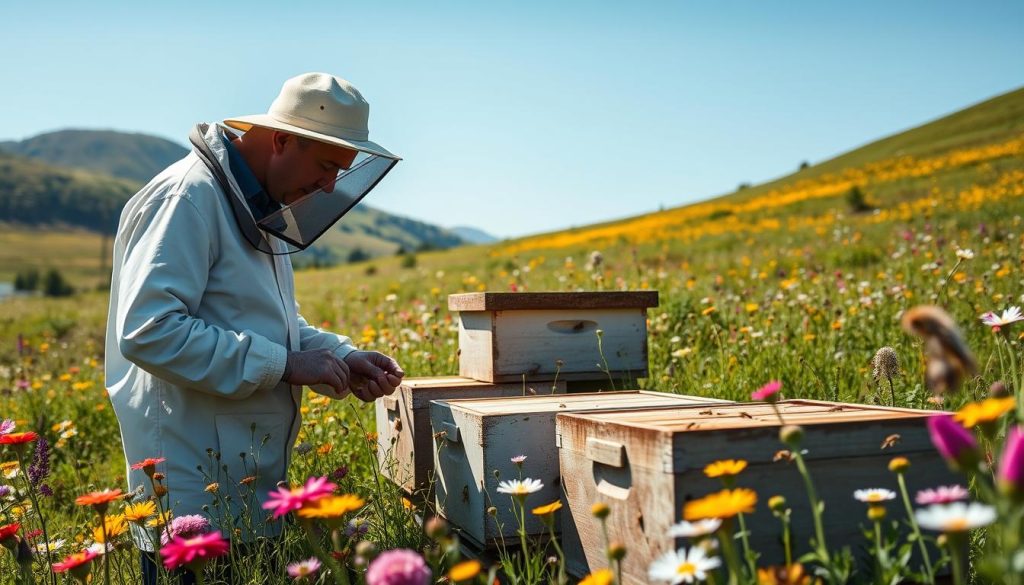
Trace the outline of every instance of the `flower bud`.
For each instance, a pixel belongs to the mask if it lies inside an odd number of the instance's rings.
[[[1024,495],[1024,434],[1020,426],[1014,425],[1008,432],[997,472],[997,483],[1001,492],[1006,495],[1013,497],[1019,497]]]
[[[961,469],[969,469],[975,467],[980,460],[980,454],[976,440],[972,434],[967,430],[950,415],[939,415],[928,418],[927,425],[932,442],[936,448],[951,466]]]
[[[446,521],[439,516],[432,516],[424,525],[425,533],[430,538],[435,540],[443,537],[447,535],[449,531],[449,527]]]
[[[883,520],[886,516],[886,509],[884,505],[869,505],[867,515],[870,520],[875,521],[879,521]]]
[[[905,457],[899,456],[893,458],[890,462],[888,466],[889,471],[899,474],[907,471],[910,467],[910,461]]]
[[[989,398],[1004,398],[1009,396],[1009,392],[1007,387],[1005,383],[1001,381],[995,381],[990,387],[988,391]]]
[[[626,546],[618,542],[612,542],[608,548],[608,556],[613,560],[620,561],[626,556],[627,552]]]
[[[786,508],[787,501],[784,497],[780,495],[776,495],[771,497],[768,501],[768,507],[774,512],[784,512]]]
[[[374,542],[363,540],[356,545],[355,552],[358,557],[368,560],[375,558],[377,555],[378,549]]]
[[[608,505],[602,502],[598,502],[592,505],[591,510],[593,516],[599,519],[603,519],[607,518],[610,513],[610,509]]]
[[[794,449],[796,449],[802,441],[804,434],[802,427],[795,425],[785,425],[780,430],[779,437],[782,442]]]

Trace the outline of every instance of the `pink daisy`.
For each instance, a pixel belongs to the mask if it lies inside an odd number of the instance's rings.
[[[0,424],[0,435],[5,435],[11,433],[15,428],[15,422],[10,419],[4,419]]]
[[[288,575],[295,579],[311,577],[316,574],[321,567],[321,562],[316,557],[312,557],[302,561],[289,564],[287,570]]]
[[[966,500],[969,496],[968,490],[959,485],[951,485],[949,486],[941,486],[937,488],[918,491],[915,497],[915,501],[919,505],[944,504],[962,500]]]
[[[278,518],[292,511],[298,510],[306,503],[333,493],[337,486],[325,477],[310,477],[303,486],[288,489],[279,487],[269,493],[269,500],[262,505],[263,509],[273,510],[273,517]]]
[[[175,537],[161,548],[160,552],[165,568],[170,570],[184,565],[203,564],[213,558],[226,555],[229,549],[229,543],[223,537],[219,531],[202,534],[189,538]]]
[[[763,401],[774,401],[782,387],[782,383],[777,380],[773,380],[763,386],[751,394],[752,400]]]

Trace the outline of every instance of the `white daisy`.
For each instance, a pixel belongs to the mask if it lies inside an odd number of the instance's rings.
[[[965,260],[969,260],[973,259],[975,255],[973,251],[969,249],[956,249],[956,255],[958,259]]]
[[[996,512],[994,507],[976,502],[967,503],[963,502],[954,502],[949,504],[936,504],[915,511],[915,517],[919,525],[923,528],[944,533],[953,532],[962,532],[988,525],[996,520]]]
[[[115,545],[112,543],[106,543],[106,544],[98,542],[94,542],[85,549],[88,551],[92,551],[99,555],[103,555],[109,552],[113,552],[115,549]]]
[[[522,464],[527,459],[527,455],[518,455],[511,458],[510,461],[515,464]]]
[[[540,480],[527,478],[523,480],[512,480],[500,482],[497,491],[500,493],[509,494],[515,496],[525,496],[536,492],[543,488],[543,484]]]
[[[892,500],[896,498],[896,492],[887,489],[874,488],[870,489],[859,489],[854,492],[854,497],[861,502],[872,504]]]
[[[722,561],[717,557],[708,557],[702,547],[692,547],[690,548],[667,552],[653,562],[649,568],[648,575],[651,580],[668,582],[674,585],[682,583],[693,583],[705,580],[708,572],[720,566]]]
[[[48,543],[44,542],[40,542],[34,546],[35,552],[39,554],[46,554],[49,552],[55,552],[62,548],[66,542],[65,539],[57,539]]]
[[[981,319],[984,324],[993,327],[1002,327],[1024,320],[1020,307],[1016,306],[1013,306],[1003,311],[1000,316],[993,312],[988,312],[982,315]]]
[[[682,521],[671,526],[669,530],[669,536],[675,538],[692,538],[704,536],[711,534],[718,530],[722,523],[721,519],[715,518],[709,518],[694,522]]]

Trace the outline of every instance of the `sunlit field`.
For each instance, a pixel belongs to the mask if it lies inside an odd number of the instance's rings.
[[[939,571],[1019,580],[1022,549],[1020,490],[1024,490],[1024,456],[1013,420],[1020,420],[1021,348],[1024,326],[1007,309],[1024,304],[1024,137],[1012,131],[927,152],[888,156],[733,194],[728,197],[623,221],[490,245],[419,254],[414,264],[396,257],[295,275],[301,310],[309,322],[349,335],[358,347],[391,354],[411,376],[457,375],[457,326],[447,307],[448,294],[473,291],[658,290],[661,306],[649,311],[649,378],[632,381],[637,388],[747,401],[752,393],[777,379],[783,396],[963,412],[943,444],[939,451],[957,462],[974,504],[936,525],[926,514],[909,523],[904,509],[928,500],[900,489],[906,462],[894,462],[891,485],[850,486],[850,493],[816,493],[832,506],[864,506],[865,539],[859,542],[812,545],[808,534],[793,537],[793,561],[803,564],[793,583],[817,574],[824,582],[933,581]],[[0,301],[0,420],[10,419],[0,456],[0,582],[70,583],[91,573],[91,583],[138,583],[139,561],[126,533],[133,522],[167,534],[161,503],[112,498],[102,515],[82,495],[126,486],[124,462],[118,428],[103,387],[103,340],[107,298],[96,291],[60,301],[20,297]],[[496,564],[479,566],[463,558],[449,528],[434,522],[426,532],[417,521],[430,513],[430,503],[408,500],[379,475],[372,405],[311,395],[303,402],[303,425],[290,473],[294,487],[318,477],[333,485],[308,497],[306,508],[280,516],[287,527],[282,545],[249,554],[275,556],[272,574],[234,549],[205,566],[189,563],[211,583],[224,581],[226,565],[237,582],[416,583],[450,578],[454,582],[548,583],[565,580],[559,550],[552,544],[510,542]],[[722,583],[729,565],[734,582],[786,582],[744,549],[734,519],[768,504],[773,494],[744,491],[743,465],[735,464],[723,487],[732,490],[686,516],[691,521],[721,519],[716,549],[703,534],[680,540],[690,553],[651,570],[684,569]],[[918,305],[939,305],[951,316],[978,366],[974,371],[928,345],[931,333],[900,326],[908,310]],[[491,493],[493,501],[545,517],[566,511],[522,497]],[[948,363],[955,386],[942,393],[926,373],[926,352],[935,364]],[[610,549],[608,570],[590,576],[588,583],[615,583],[617,554],[629,554],[629,542]],[[381,575],[386,560],[412,554],[410,575]],[[775,503],[780,515],[812,513],[807,502]],[[778,446],[791,451],[791,474],[801,473],[799,439]],[[843,551],[866,549],[871,562],[854,570]],[[852,493],[856,488],[892,490],[861,504]],[[352,496],[319,515],[307,511],[341,494]],[[211,516],[225,497],[210,487]],[[780,533],[782,523],[746,529]],[[917,551],[929,542],[927,562]],[[971,559],[957,558],[962,544]],[[1002,515],[994,525],[989,510]]]

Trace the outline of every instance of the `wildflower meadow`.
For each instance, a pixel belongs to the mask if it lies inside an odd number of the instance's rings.
[[[392,354],[412,376],[449,375],[458,372],[457,327],[447,307],[447,294],[476,291],[658,290],[662,304],[649,312],[649,378],[615,381],[617,386],[773,404],[783,396],[934,410],[928,426],[936,450],[957,473],[958,484],[911,487],[915,460],[892,457],[884,485],[851,485],[847,491],[819,491],[803,430],[780,417],[777,465],[804,479],[806,500],[791,501],[745,486],[746,459],[721,460],[704,470],[722,489],[686,503],[672,532],[678,546],[648,567],[650,583],[778,583],[1019,582],[1024,574],[1024,354],[1024,271],[1024,137],[1012,134],[928,152],[882,156],[702,203],[619,222],[487,245],[296,273],[296,287],[305,319],[350,336],[356,346]],[[208,452],[207,460],[187,462],[210,471],[205,515],[175,516],[159,453],[143,461],[124,461],[116,419],[105,394],[102,350],[107,298],[102,289],[63,299],[20,297],[0,301],[0,583],[139,583],[143,566],[131,536],[149,542],[161,583],[191,574],[201,583],[417,584],[440,583],[571,583],[555,524],[563,504],[532,498],[540,488],[527,458],[515,462],[522,474],[503,482],[490,501],[513,510],[521,525],[538,516],[551,529],[548,539],[513,538],[479,559],[460,544],[457,528],[434,516],[432,501],[409,497],[381,476],[372,405],[308,394],[288,485],[279,486],[262,508],[249,488],[253,478],[219,475],[222,458],[255,457],[263,437],[254,437],[251,454]],[[826,506],[863,508],[863,536],[856,542],[826,542],[821,510]],[[630,542],[607,542],[607,561],[579,583],[621,583],[620,562],[630,554]],[[785,564],[768,566],[748,544],[750,534],[768,532],[785,544]],[[282,537],[240,542],[252,519],[268,517],[283,527]],[[157,498],[124,492],[127,466],[146,472]],[[747,521],[751,511],[767,507],[777,522],[765,526]],[[792,519],[812,515],[812,533],[794,532]],[[608,507],[595,500],[592,522],[607,521]],[[226,514],[228,499],[243,500],[241,517]],[[899,437],[878,437],[879,451]]]

